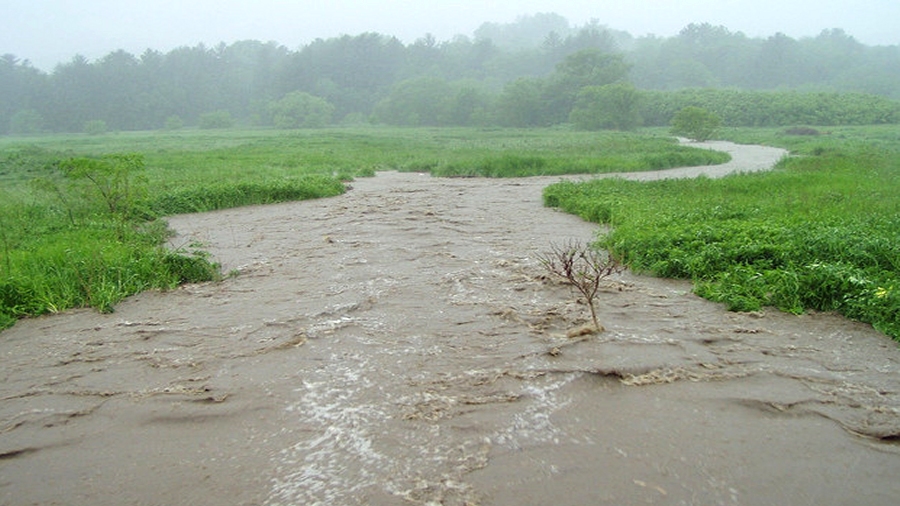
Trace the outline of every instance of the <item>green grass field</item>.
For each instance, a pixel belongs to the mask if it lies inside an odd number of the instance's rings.
[[[754,311],[770,305],[796,314],[806,310],[835,311],[872,325],[896,339],[900,339],[900,129],[896,126],[836,128],[823,135],[807,136],[787,135],[781,130],[727,130],[726,136],[740,142],[788,147],[793,153],[772,172],[730,176],[719,180],[701,179],[639,183],[620,180],[599,180],[586,183],[560,183],[545,189],[544,202],[593,221],[610,224],[613,228],[597,242],[636,270],[658,276],[693,279],[696,293],[711,300],[724,303],[732,310]]]
[[[316,130],[190,130],[171,132],[143,132],[0,139],[0,329],[13,324],[19,318],[87,306],[110,312],[123,297],[149,289],[168,289],[181,283],[211,280],[220,275],[198,244],[174,251],[165,247],[168,232],[162,216],[240,206],[335,196],[345,191],[342,181],[374,174],[378,170],[427,171],[440,176],[484,176],[497,177],[649,170],[679,166],[723,163],[728,155],[679,146],[666,135],[574,132],[564,129],[512,130],[371,128]]]

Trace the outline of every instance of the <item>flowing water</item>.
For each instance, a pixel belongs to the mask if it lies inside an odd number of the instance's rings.
[[[347,195],[328,199],[173,217],[174,247],[199,242],[234,276],[224,281],[135,296],[107,315],[86,310],[23,321],[0,335],[0,504],[382,505],[785,504],[895,504],[900,494],[900,351],[895,343],[868,327],[831,314],[733,313],[693,295],[685,282],[623,274],[612,277],[597,298],[604,333],[570,338],[566,333],[589,319],[588,309],[569,287],[547,276],[538,259],[553,243],[590,240],[599,227],[541,206],[541,189],[560,178],[501,180],[432,178],[428,175],[390,172],[355,181]],[[712,143],[708,146],[732,152],[734,160],[726,165],[623,176],[646,179],[767,169],[785,153],[771,148]]]

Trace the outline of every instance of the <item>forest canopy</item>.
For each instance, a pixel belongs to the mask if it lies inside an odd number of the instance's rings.
[[[83,132],[101,125],[110,130],[140,130],[208,125],[311,127],[327,124],[380,123],[414,126],[482,125],[543,126],[571,122],[583,128],[631,128],[641,125],[666,125],[680,107],[705,107],[721,117],[725,125],[900,123],[900,46],[865,46],[840,29],[823,30],[817,37],[794,39],[782,34],[756,39],[720,26],[693,23],[673,37],[635,36],[594,23],[576,27],[557,14],[536,14],[508,24],[485,23],[472,35],[439,42],[429,34],[407,45],[393,36],[371,33],[316,40],[294,51],[274,42],[247,40],[229,44],[185,46],[164,53],[150,49],[137,56],[119,49],[93,62],[79,55],[47,72],[34,68],[28,60],[8,53],[0,57],[0,134],[29,134],[45,132]],[[763,109],[739,104],[765,104]]]

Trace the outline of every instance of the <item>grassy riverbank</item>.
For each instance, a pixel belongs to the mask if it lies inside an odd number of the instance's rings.
[[[900,340],[900,130],[896,126],[841,128],[817,135],[791,135],[781,130],[732,130],[726,135],[738,141],[787,147],[793,154],[770,172],[730,176],[716,181],[707,178],[640,183],[621,180],[599,180],[586,183],[560,183],[545,189],[545,203],[614,228],[598,242],[633,268],[656,276],[693,279],[698,295],[726,304],[731,310],[754,311],[770,305],[796,314],[806,310],[835,311],[867,323]]]

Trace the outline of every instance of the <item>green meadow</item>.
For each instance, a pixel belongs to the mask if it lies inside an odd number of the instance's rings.
[[[567,129],[406,129],[369,127],[320,130],[195,130],[0,138],[0,329],[14,324],[16,319],[86,306],[109,312],[122,298],[149,289],[170,289],[182,283],[214,280],[222,276],[200,244],[172,246],[164,216],[248,205],[337,196],[345,191],[345,181],[373,175],[378,170],[427,171],[437,176],[460,177],[477,176],[500,177],[653,170],[680,166],[723,163],[729,156],[700,149],[680,146],[664,134],[574,132]]]
[[[544,190],[544,203],[611,227],[597,242],[635,270],[656,276],[692,279],[696,293],[736,311],[758,311],[768,306],[798,314],[808,310],[839,312],[847,317],[867,323],[896,339],[900,339],[900,126],[873,127],[837,127],[821,133],[810,129],[738,129],[725,131],[724,136],[739,142],[766,144],[788,148],[792,153],[771,172],[735,175],[715,180],[706,178],[639,183],[614,178],[581,183],[557,183]]]

